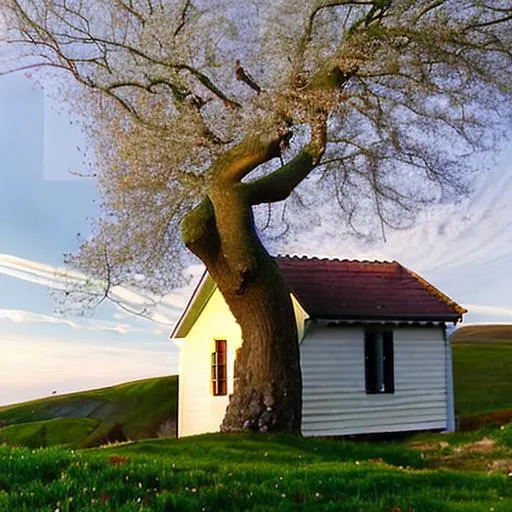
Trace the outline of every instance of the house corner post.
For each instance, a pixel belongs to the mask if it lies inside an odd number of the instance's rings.
[[[453,368],[452,357],[451,336],[447,331],[447,327],[443,324],[442,328],[445,350],[445,360],[446,382],[447,406],[447,423],[445,432],[455,432],[456,426],[454,404]]]

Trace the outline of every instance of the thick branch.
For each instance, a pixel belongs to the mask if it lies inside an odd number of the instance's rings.
[[[293,159],[285,165],[272,173],[255,181],[242,185],[249,203],[253,205],[276,202],[286,199],[300,182],[308,176],[315,166],[314,158],[311,152],[306,149],[304,149]]]
[[[216,161],[212,169],[216,183],[227,182],[235,183],[240,181],[258,166],[274,158],[279,157],[281,153],[280,146],[281,142],[287,142],[291,137],[291,133],[287,132],[271,138],[261,135],[252,135],[248,136],[238,145],[234,147]]]
[[[338,65],[324,69],[323,69],[314,75],[306,88],[311,90],[320,89],[334,89],[338,88],[341,89],[356,72],[357,68],[354,69],[347,72],[342,71]]]
[[[343,31],[346,31],[346,36],[341,44],[340,50],[342,49],[348,37],[358,31],[359,27],[367,28],[375,22],[380,23],[391,5],[391,0],[333,0],[331,1],[322,1],[312,10],[309,16],[307,26],[304,34],[298,45],[296,64],[297,84],[301,82],[300,76],[304,65],[303,61],[307,46],[311,43],[313,36],[313,27],[317,16],[323,9],[335,8],[343,6],[351,7],[368,7],[369,9],[356,21],[349,28],[343,27]],[[337,65],[328,64],[328,65],[315,74],[306,86],[311,89],[330,88],[342,88],[345,84],[358,69],[343,70]]]

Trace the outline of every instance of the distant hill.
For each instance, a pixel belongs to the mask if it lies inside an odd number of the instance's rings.
[[[178,376],[172,376],[136,381],[105,388],[51,397],[0,408],[0,442],[31,447],[62,445],[72,448],[97,446],[109,442],[159,437],[176,437]]]
[[[506,324],[484,325],[473,324],[473,325],[462,326],[456,330],[452,336],[452,343],[512,343],[512,324],[508,325]]]
[[[502,425],[512,421],[512,342],[512,325],[494,324],[496,325],[472,325],[464,326],[456,330],[452,336],[455,403],[459,426],[462,430],[471,430],[490,425]]]

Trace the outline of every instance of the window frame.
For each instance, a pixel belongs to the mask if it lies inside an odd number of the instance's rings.
[[[227,341],[224,339],[214,339],[215,349],[211,356],[211,391],[213,396],[227,396]]]
[[[365,328],[364,345],[365,377],[365,390],[367,395],[395,394],[394,356],[394,334],[392,329],[380,328]]]

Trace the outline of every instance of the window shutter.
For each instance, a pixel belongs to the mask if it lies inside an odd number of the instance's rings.
[[[376,364],[376,333],[371,331],[365,331],[365,367],[366,389],[366,393],[372,394],[377,393]]]
[[[393,337],[393,331],[384,331],[383,334],[383,343],[384,365],[384,375],[385,393],[394,393],[394,360]]]

